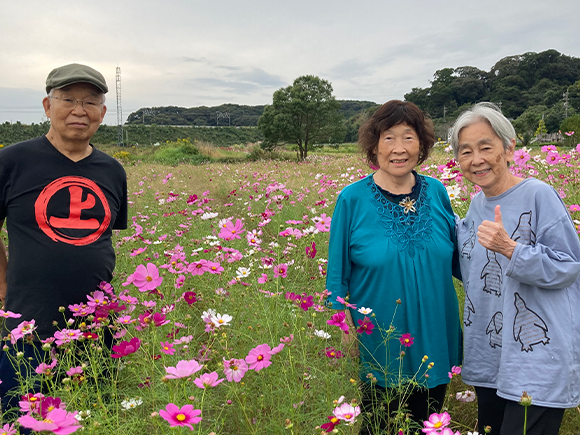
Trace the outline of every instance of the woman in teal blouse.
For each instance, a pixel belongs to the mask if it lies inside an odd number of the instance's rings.
[[[422,386],[414,388],[405,405],[417,423],[427,420],[430,413],[439,410],[443,402],[451,368],[461,363],[461,329],[457,298],[452,279],[452,269],[456,250],[454,216],[446,189],[437,179],[415,173],[414,168],[426,160],[434,142],[433,125],[413,103],[393,100],[384,104],[359,130],[359,143],[370,165],[377,168],[375,173],[344,188],[338,197],[333,216],[330,235],[327,288],[331,293],[329,299],[334,309],[346,310],[348,323],[358,326],[364,319],[362,307],[370,308],[375,315],[371,320],[377,326],[371,334],[359,333],[361,366],[360,377],[363,383],[363,411],[371,412],[373,424],[360,433],[373,433],[371,427],[386,427],[388,414],[398,408],[398,398],[381,412],[377,400],[388,389],[416,376]],[[384,340],[392,323],[398,336],[409,333],[412,339],[404,343],[397,339]],[[356,305],[357,309],[347,308],[336,299],[348,297],[348,304]],[[357,335],[351,326],[351,333],[345,337],[347,342]],[[434,364],[427,377],[423,376],[430,361]],[[400,373],[401,349],[405,352]]]

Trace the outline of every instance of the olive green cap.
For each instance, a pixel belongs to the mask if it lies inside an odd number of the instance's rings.
[[[108,93],[108,88],[105,79],[101,73],[90,67],[85,65],[73,63],[53,69],[49,74],[46,81],[46,92],[49,93],[51,89],[60,89],[66,86],[76,83],[89,83],[97,87],[104,93]]]

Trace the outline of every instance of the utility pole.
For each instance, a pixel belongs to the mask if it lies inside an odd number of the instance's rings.
[[[446,120],[446,107],[444,104],[443,112],[444,118],[444,123]]]
[[[564,100],[565,118],[569,117],[568,116],[569,98],[568,88],[565,93],[563,95]]]
[[[117,137],[117,146],[123,146],[123,125],[122,116],[121,93],[121,71],[120,67],[116,67],[116,85],[117,107],[117,122],[118,126]]]

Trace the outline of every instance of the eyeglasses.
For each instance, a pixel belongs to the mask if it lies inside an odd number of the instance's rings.
[[[57,97],[51,96],[50,99],[56,99],[61,101],[62,107],[68,110],[74,110],[80,102],[84,110],[88,112],[95,112],[100,111],[101,107],[103,103],[95,99],[95,100],[91,99],[87,100],[74,100],[76,99]]]

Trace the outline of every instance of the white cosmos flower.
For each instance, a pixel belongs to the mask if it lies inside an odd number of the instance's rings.
[[[321,338],[326,339],[330,339],[331,337],[332,336],[328,333],[322,330],[315,330],[314,335],[315,335]]]
[[[475,400],[476,396],[474,392],[469,390],[465,390],[467,391],[456,393],[456,400],[466,403],[472,402]]]
[[[212,212],[207,212],[203,214],[199,217],[203,220],[208,220],[214,218],[218,216],[218,213]]]
[[[373,310],[369,308],[362,307],[358,309],[358,312],[364,315],[370,314]]]
[[[138,398],[132,398],[134,399],[125,400],[121,402],[121,406],[125,409],[132,409],[142,404],[143,403],[142,399]]]
[[[166,201],[166,200],[162,198],[163,199],[159,199],[159,205],[164,205]]]
[[[76,414],[75,417],[78,421],[82,421],[87,418],[90,417],[91,413],[90,410],[84,410],[86,411],[81,411]]]
[[[232,316],[227,314],[222,314],[224,315],[217,313],[219,314],[217,314],[211,318],[212,322],[218,327],[223,326],[228,326],[230,321],[234,318]]]
[[[239,267],[236,272],[238,278],[243,278],[248,276],[252,273],[251,272],[249,268]]]
[[[453,186],[447,186],[446,189],[449,196],[450,200],[458,200],[460,197],[460,190],[459,186],[455,185]]]
[[[217,315],[216,311],[210,308],[209,310],[203,312],[201,316],[201,319],[205,321],[207,318],[211,319]]]

